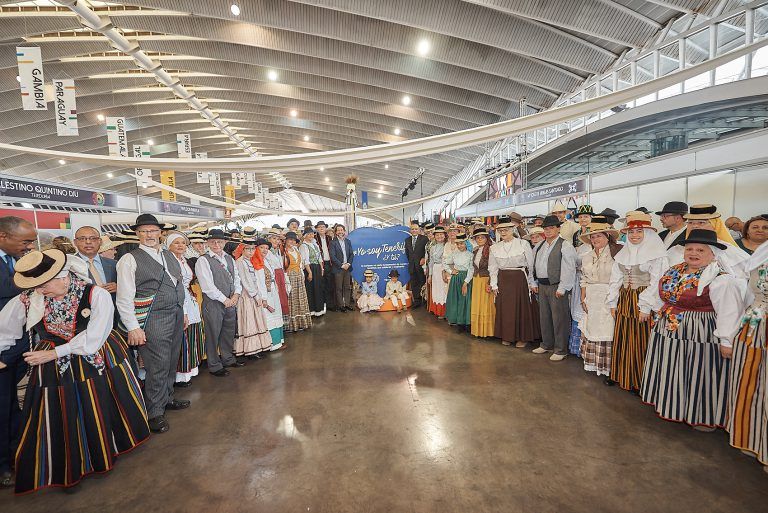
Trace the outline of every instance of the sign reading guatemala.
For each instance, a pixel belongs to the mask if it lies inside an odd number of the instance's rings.
[[[367,268],[372,270],[379,276],[378,289],[378,294],[383,297],[389,273],[393,268],[399,272],[399,281],[405,286],[409,280],[408,263],[405,253],[405,241],[410,235],[409,229],[401,224],[387,228],[372,228],[368,227],[355,229],[348,236],[353,248],[354,257],[352,273],[353,279],[360,283],[364,281],[363,274]]]

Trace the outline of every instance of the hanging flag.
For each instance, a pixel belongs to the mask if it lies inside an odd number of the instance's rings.
[[[163,185],[169,186],[175,188],[175,172],[172,170],[164,170],[160,172],[160,180]],[[161,194],[162,200],[167,201],[176,201],[176,193],[171,191],[163,190],[162,189]]]
[[[106,120],[109,155],[113,156],[128,157],[127,136],[125,125],[125,117],[107,117]]]
[[[208,172],[202,171],[197,171],[196,176],[196,183],[209,183],[208,177],[209,177]],[[207,152],[196,152],[194,155],[196,159],[207,159]]]
[[[151,150],[149,145],[133,145],[133,158],[149,159],[151,155]],[[152,176],[151,169],[143,168],[135,168],[135,173],[137,177],[137,184],[142,184],[147,180],[151,180]]]
[[[361,203],[363,208],[368,208],[368,191],[361,191],[360,193],[361,199],[360,203]]]
[[[54,101],[57,132],[57,136],[79,136],[76,106],[76,97],[74,80],[70,79],[53,79]]]
[[[225,186],[225,191],[226,203],[231,204],[234,208],[229,208],[225,209],[225,218],[231,218],[234,209],[235,201],[235,186],[232,184]]]
[[[22,99],[23,110],[47,110],[47,103],[45,97],[44,77],[43,72],[41,54],[41,49],[38,47],[16,47],[19,80]]]
[[[192,158],[191,138],[190,134],[177,134],[177,140],[178,158]]]
[[[255,174],[251,173],[246,173],[246,181],[247,191],[250,195],[251,194],[256,192],[256,185]]]
[[[222,193],[221,174],[214,172],[209,172],[210,195],[213,197],[221,197]]]

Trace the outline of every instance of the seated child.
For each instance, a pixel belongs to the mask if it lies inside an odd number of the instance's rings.
[[[398,313],[407,307],[407,301],[408,295],[404,287],[398,279],[399,278],[399,274],[397,270],[393,268],[388,275],[390,279],[386,286],[386,295],[392,302],[393,306],[397,308]]]
[[[385,301],[377,294],[377,288],[379,277],[371,270],[369,269],[364,272],[365,281],[361,285],[361,289],[362,293],[358,300],[358,306],[361,313],[372,311],[378,311]]]

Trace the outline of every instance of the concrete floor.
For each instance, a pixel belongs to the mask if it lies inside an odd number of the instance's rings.
[[[537,512],[717,512],[740,513],[768,511],[768,477],[754,460],[729,447],[724,432],[698,433],[685,426],[660,420],[633,395],[603,385],[598,377],[584,373],[575,357],[556,364],[532,353],[460,335],[421,310],[413,314],[328,314],[308,332],[290,336],[288,348],[219,379],[205,373],[178,396],[192,399],[192,409],[169,413],[170,432],[151,438],[143,447],[119,459],[113,473],[85,480],[74,495],[52,490],[22,497],[0,492],[0,509],[3,513],[120,511],[303,512],[353,513],[376,512]]]

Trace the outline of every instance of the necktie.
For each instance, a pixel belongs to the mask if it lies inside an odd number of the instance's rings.
[[[14,261],[13,257],[9,255],[5,255],[5,260],[9,268],[12,273],[14,272]]]
[[[93,277],[95,282],[97,286],[103,286],[104,282],[102,279],[100,274],[94,263],[94,259],[89,259],[89,271]]]

